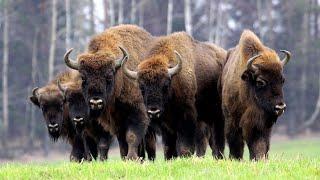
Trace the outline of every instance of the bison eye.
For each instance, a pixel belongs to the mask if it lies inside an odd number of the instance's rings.
[[[265,80],[258,78],[256,81],[256,86],[259,88],[266,86],[267,82]]]

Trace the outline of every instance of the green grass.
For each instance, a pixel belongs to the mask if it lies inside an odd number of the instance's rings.
[[[16,163],[12,163],[0,165],[0,179],[63,179],[67,178],[76,179],[158,179],[249,179],[320,179],[320,140],[297,140],[299,141],[279,142],[272,144],[269,161],[252,162],[248,160],[248,155],[246,152],[246,159],[242,162],[226,160],[213,160],[209,154],[204,158],[199,158],[179,159],[166,162],[159,157],[154,163],[148,162],[141,164],[134,162],[124,162],[116,158],[112,158],[107,162],[96,162],[79,164],[66,162],[42,163],[22,164]]]

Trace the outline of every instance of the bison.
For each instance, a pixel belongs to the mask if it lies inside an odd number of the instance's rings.
[[[137,71],[130,70],[131,68],[127,66],[127,60],[123,61],[122,69],[126,76],[137,81],[141,90],[148,115],[151,119],[151,124],[161,127],[162,136],[164,144],[164,149],[165,159],[170,159],[178,156],[182,157],[192,155],[195,149],[195,136],[197,127],[197,123],[205,122],[209,127],[213,134],[211,144],[214,150],[213,153],[216,157],[222,157],[224,146],[224,125],[222,119],[221,102],[218,97],[217,83],[222,71],[222,67],[226,56],[226,51],[216,46],[200,42],[195,40],[184,32],[181,32],[158,38],[153,43],[140,64]],[[204,155],[205,147],[203,144],[199,150],[198,155]],[[201,140],[205,138],[205,132],[199,131],[202,136]]]
[[[263,158],[267,158],[270,145],[270,135],[272,128],[278,117],[284,113],[286,106],[283,96],[283,87],[285,79],[283,73],[283,69],[285,65],[290,59],[290,52],[284,50],[280,50],[286,55],[282,61],[275,51],[265,46],[253,32],[246,30],[242,33],[238,46],[228,51],[227,62],[224,68],[221,80],[222,102],[222,107],[225,119],[226,131],[226,137],[230,151],[230,158],[239,159],[243,158],[244,141],[248,146],[251,160],[257,160]]]
[[[55,79],[50,82],[45,86],[41,88],[34,88],[30,99],[33,104],[40,108],[43,114],[47,127],[49,135],[53,141],[57,141],[59,138],[66,139],[72,147],[72,151],[70,155],[70,160],[75,161],[81,161],[85,157],[84,152],[84,148],[83,141],[82,137],[77,134],[68,115],[68,112],[64,103],[64,97],[60,92],[57,86],[57,82],[58,78],[61,82],[65,82],[72,81],[76,77],[78,73],[74,72],[65,72],[58,75]],[[88,144],[92,154],[95,157],[97,153],[96,146],[94,142],[89,137]]]
[[[94,119],[98,119],[99,123],[107,130],[116,135],[119,143],[122,158],[134,159],[138,159],[138,149],[142,149],[142,140],[145,134],[150,121],[147,115],[142,96],[138,87],[118,70],[123,60],[127,58],[131,58],[130,68],[135,68],[153,38],[150,34],[143,29],[133,25],[120,25],[108,29],[102,33],[94,37],[89,44],[88,51],[78,56],[77,61],[69,59],[70,49],[65,55],[65,62],[71,68],[79,71],[82,78],[82,92],[89,109],[89,115]],[[129,51],[130,57],[127,56]]]
[[[100,155],[100,160],[106,160],[108,157],[108,152],[113,139],[113,136],[107,131],[105,131],[103,127],[96,121],[89,121],[88,110],[87,105],[82,94],[81,87],[81,78],[64,84],[62,85],[58,80],[58,86],[65,99],[65,103],[68,109],[69,117],[73,122],[74,127],[79,135],[80,134],[83,139],[84,143],[84,149],[87,160],[91,158],[89,147],[86,141],[87,137],[93,139],[98,146],[98,150]]]

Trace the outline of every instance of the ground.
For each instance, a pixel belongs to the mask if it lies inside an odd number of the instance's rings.
[[[117,156],[112,158],[106,163],[96,162],[79,164],[62,161],[46,163],[3,163],[0,167],[0,179],[35,179],[62,179],[71,178],[92,179],[93,177],[97,179],[116,179],[120,178],[129,179],[206,179],[261,179],[320,179],[320,139],[305,139],[301,140],[279,141],[272,144],[270,153],[270,157],[268,161],[253,162],[249,161],[247,151],[245,160],[241,161],[219,160],[213,160],[209,154],[204,158],[195,158],[181,159],[165,162],[160,154],[162,152],[157,153],[158,157],[155,162],[145,162],[142,164],[135,162],[123,162]],[[228,150],[224,153],[228,155]]]

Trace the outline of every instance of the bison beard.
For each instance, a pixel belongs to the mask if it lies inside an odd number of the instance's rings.
[[[275,51],[263,45],[256,35],[252,32],[247,30],[240,37],[239,45],[229,51],[227,57],[227,62],[224,68],[221,80],[222,102],[222,107],[225,118],[226,128],[226,138],[228,142],[230,151],[230,158],[241,159],[243,156],[244,142],[248,145],[250,155],[250,159],[256,159],[267,158],[270,144],[270,135],[273,125],[277,119],[284,111],[286,107],[283,98],[283,93],[282,88],[284,83],[283,70],[284,65],[290,60],[290,52],[282,50],[281,52],[285,53],[286,57],[281,62]]]

